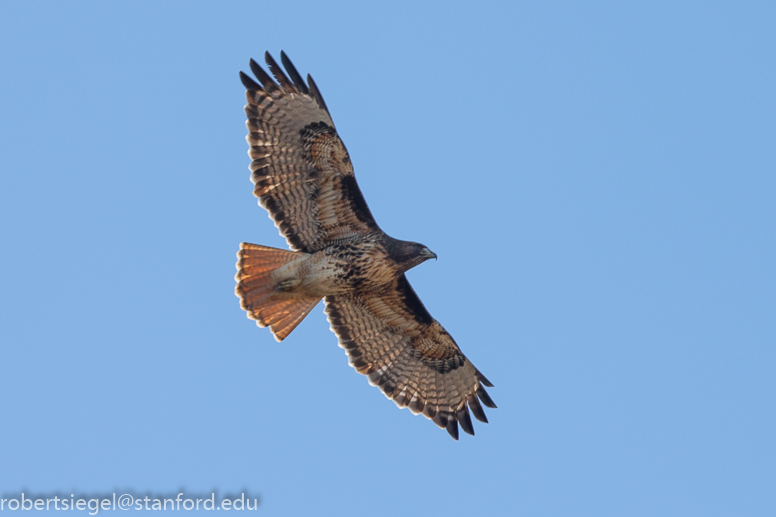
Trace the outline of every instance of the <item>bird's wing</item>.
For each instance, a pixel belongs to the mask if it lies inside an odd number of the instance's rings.
[[[246,138],[250,147],[252,180],[255,185],[254,194],[268,211],[275,224],[293,250],[312,253],[335,241],[379,231],[356,182],[352,165],[345,146],[337,134],[325,103],[312,78],[308,75],[306,84],[285,54],[281,51],[281,60],[287,72],[288,77],[270,55],[264,54],[274,80],[254,61],[250,60],[250,66],[259,83],[240,71],[241,80],[247,89],[246,124],[249,132]]]
[[[390,285],[378,292],[357,292],[325,297],[326,312],[333,331],[339,337],[339,345],[347,351],[350,363],[358,372],[368,376],[369,383],[377,386],[400,407],[408,407],[415,414],[421,413],[449,432],[453,438],[458,439],[458,423],[468,434],[474,434],[469,409],[481,422],[488,422],[481,404],[496,408],[483,386],[493,386],[463,355],[453,339],[437,321],[430,316],[403,274]]]

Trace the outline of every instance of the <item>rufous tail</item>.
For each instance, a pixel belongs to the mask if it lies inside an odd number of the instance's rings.
[[[256,320],[257,325],[261,327],[269,327],[277,341],[281,341],[289,335],[320,300],[320,298],[303,297],[290,290],[279,289],[271,277],[274,271],[306,255],[300,252],[296,252],[247,243],[241,243],[236,266],[237,270],[235,277],[237,284],[235,291],[241,302],[241,306],[247,313],[248,318]]]

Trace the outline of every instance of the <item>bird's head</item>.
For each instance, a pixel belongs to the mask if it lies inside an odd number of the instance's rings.
[[[437,255],[424,245],[418,243],[407,241],[401,241],[394,239],[390,239],[387,248],[391,258],[401,267],[402,271],[406,271],[414,267],[431,258],[437,259]]]

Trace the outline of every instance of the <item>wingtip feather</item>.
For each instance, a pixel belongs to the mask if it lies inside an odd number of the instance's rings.
[[[467,433],[473,436],[475,434],[472,421],[468,410],[465,404],[457,411],[456,418],[462,429]]]
[[[249,64],[251,70],[261,84],[265,91],[270,92],[279,90],[279,86],[275,82],[261,67],[256,61],[251,58]]]
[[[477,369],[476,375],[478,379],[484,386],[489,387],[494,387],[494,385],[478,370]]]
[[[281,50],[280,57],[281,55],[281,61],[286,70],[297,89],[300,92],[304,94],[309,95],[308,87],[295,67],[284,51]]]
[[[458,425],[458,421],[451,415],[446,425],[446,429],[450,435],[454,440],[458,441],[459,437]]]
[[[476,393],[479,398],[486,407],[493,408],[497,408],[496,404],[492,400],[486,390],[481,386],[479,386],[476,391]]]
[[[265,54],[265,60],[270,71],[283,90],[287,93],[296,93],[298,90],[286,75],[281,67],[277,63],[268,51]]]
[[[475,418],[480,421],[484,423],[488,423],[487,417],[482,407],[479,402],[476,394],[471,396],[468,400],[468,404],[471,411]]]
[[[309,91],[311,96],[315,99],[318,104],[320,108],[324,109],[328,113],[330,113],[317,85],[309,73],[307,76],[307,81],[309,85]]]
[[[239,72],[240,80],[247,90],[251,90],[258,91],[262,90],[261,86],[248,75],[241,71]]]

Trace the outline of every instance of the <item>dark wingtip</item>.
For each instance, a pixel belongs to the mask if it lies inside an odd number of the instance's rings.
[[[263,71],[258,63],[252,58],[250,58],[249,63],[250,68],[256,77],[260,79],[259,75],[264,72]]]
[[[265,54],[265,60],[270,71],[282,88],[287,93],[295,93],[297,90],[293,83],[288,78],[283,71],[283,70],[277,63],[268,51]]]
[[[479,381],[487,387],[494,387],[494,386],[481,372],[477,371],[476,375]]]
[[[251,77],[244,73],[245,72],[239,71],[240,80],[247,90],[251,90],[258,91],[262,89],[260,85],[254,81]]]
[[[451,415],[447,422],[446,429],[452,438],[457,441],[459,438],[458,423],[454,416]]]
[[[295,67],[284,51],[281,50],[281,61],[283,65],[288,73],[291,79],[296,87],[301,93],[309,95],[308,87]]]
[[[484,388],[481,386],[477,388],[476,393],[479,398],[486,407],[493,408],[497,408],[497,407],[488,394]]]
[[[329,111],[323,98],[315,82],[309,73],[307,76],[307,81],[309,85],[309,91],[312,96],[318,104],[320,108],[324,109],[329,114]]]
[[[249,63],[251,70],[254,74],[263,87],[265,91],[270,92],[275,91],[279,89],[278,85],[272,79],[261,67],[257,62],[252,59],[250,59]]]
[[[468,410],[466,405],[464,404],[462,408],[457,411],[456,417],[462,429],[467,433],[473,436],[475,434],[471,418]]]
[[[476,394],[471,396],[468,400],[469,407],[476,419],[487,424],[488,420],[484,411],[477,398]]]

